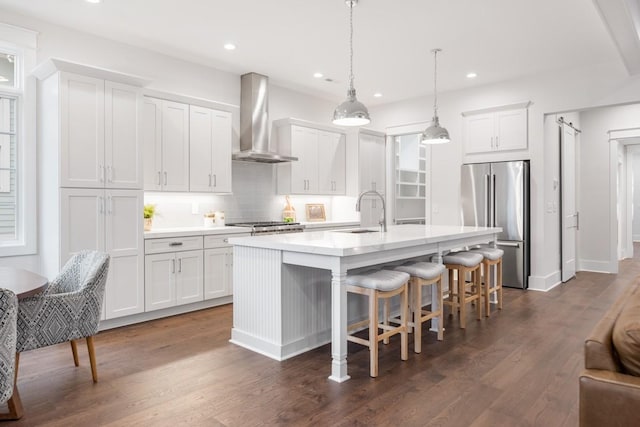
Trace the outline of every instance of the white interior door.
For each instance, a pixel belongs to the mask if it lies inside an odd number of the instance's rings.
[[[561,268],[562,282],[565,282],[575,276],[576,270],[576,234],[578,227],[578,213],[576,207],[576,143],[575,130],[566,124],[562,124],[560,144],[561,150],[561,220],[562,264]]]

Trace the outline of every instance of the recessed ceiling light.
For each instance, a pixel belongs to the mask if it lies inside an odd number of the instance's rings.
[[[85,0],[86,2],[94,4],[97,4],[102,2],[102,0]]]
[[[382,97],[382,93],[378,92],[376,94],[375,92],[373,96],[377,98]]]
[[[466,75],[466,76],[468,79],[472,79],[477,77],[477,74],[475,72],[471,72]]]
[[[319,72],[317,72],[313,74],[313,77],[316,78],[322,78],[323,76],[323,74]]]
[[[236,49],[236,45],[232,43],[227,43],[223,45],[226,50],[234,50]]]

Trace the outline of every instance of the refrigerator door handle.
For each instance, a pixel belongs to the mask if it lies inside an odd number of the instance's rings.
[[[492,209],[492,226],[497,228],[496,217],[496,175],[492,173],[492,183],[491,187],[492,199],[491,203]]]
[[[485,227],[489,227],[490,226],[491,204],[491,199],[490,180],[490,176],[489,174],[485,174],[485,182],[486,210],[485,215],[486,213],[485,220]]]
[[[496,245],[499,246],[511,247],[518,248],[520,247],[520,243],[518,242],[512,242],[500,241],[496,241]]]

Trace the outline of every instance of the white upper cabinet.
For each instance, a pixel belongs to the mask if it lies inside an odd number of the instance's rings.
[[[318,179],[319,162],[318,155],[318,131],[314,129],[297,126],[291,126],[291,155],[299,159],[285,166],[290,166],[290,191],[285,190],[286,193],[301,194],[319,194]]]
[[[162,187],[163,191],[188,191],[189,181],[189,116],[188,105],[164,100],[162,104]]]
[[[342,133],[308,126],[287,123],[274,123],[274,126],[278,126],[278,141],[280,151],[298,158],[296,161],[278,164],[278,193],[284,194],[344,195],[346,190],[346,148],[345,135]]]
[[[529,102],[520,104],[464,113],[464,138],[465,150],[467,154],[492,152],[493,151],[526,150],[528,138],[527,115]]]
[[[105,81],[105,146],[106,188],[137,189],[142,188],[142,166],[139,139],[140,110],[141,100],[139,89],[123,84]]]
[[[318,135],[318,161],[319,167],[318,172],[319,192],[322,194],[345,194],[346,185],[345,181],[346,169],[346,145],[345,138],[340,134],[324,131],[320,131]]]
[[[64,187],[104,187],[105,170],[104,139],[104,80],[68,73],[61,73],[59,93],[60,98],[61,138],[61,159],[60,184]]]
[[[370,190],[375,190],[382,194],[385,194],[386,160],[386,156],[385,139],[384,135],[364,132],[360,132],[358,136],[358,159],[359,187],[358,192]]]
[[[189,106],[186,104],[146,97],[144,102],[143,123],[143,142],[145,156],[144,165],[144,189],[152,191],[189,191]]]
[[[60,187],[106,188],[142,188],[141,162],[138,141],[139,106],[140,92],[139,88],[96,78],[64,72],[60,74],[60,131],[61,137],[60,148],[61,152],[60,165]]]
[[[464,123],[465,129],[465,147],[467,153],[475,153],[492,151],[494,148],[494,113],[486,113],[465,117]]]
[[[232,113],[195,106],[190,106],[190,191],[199,192],[219,192],[228,193],[232,192],[231,179],[232,122]]]

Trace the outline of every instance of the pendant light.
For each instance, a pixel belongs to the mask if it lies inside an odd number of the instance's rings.
[[[360,126],[370,123],[370,118],[367,108],[360,102],[356,99],[356,91],[354,87],[353,62],[353,8],[357,4],[358,0],[346,0],[345,2],[350,10],[350,61],[349,88],[347,94],[347,99],[335,109],[333,119],[334,124],[346,126]]]
[[[421,134],[421,144],[437,144],[450,142],[449,132],[445,128],[440,126],[437,111],[437,54],[443,50],[441,49],[437,48],[432,50],[434,57],[434,115],[431,123],[427,129]]]

